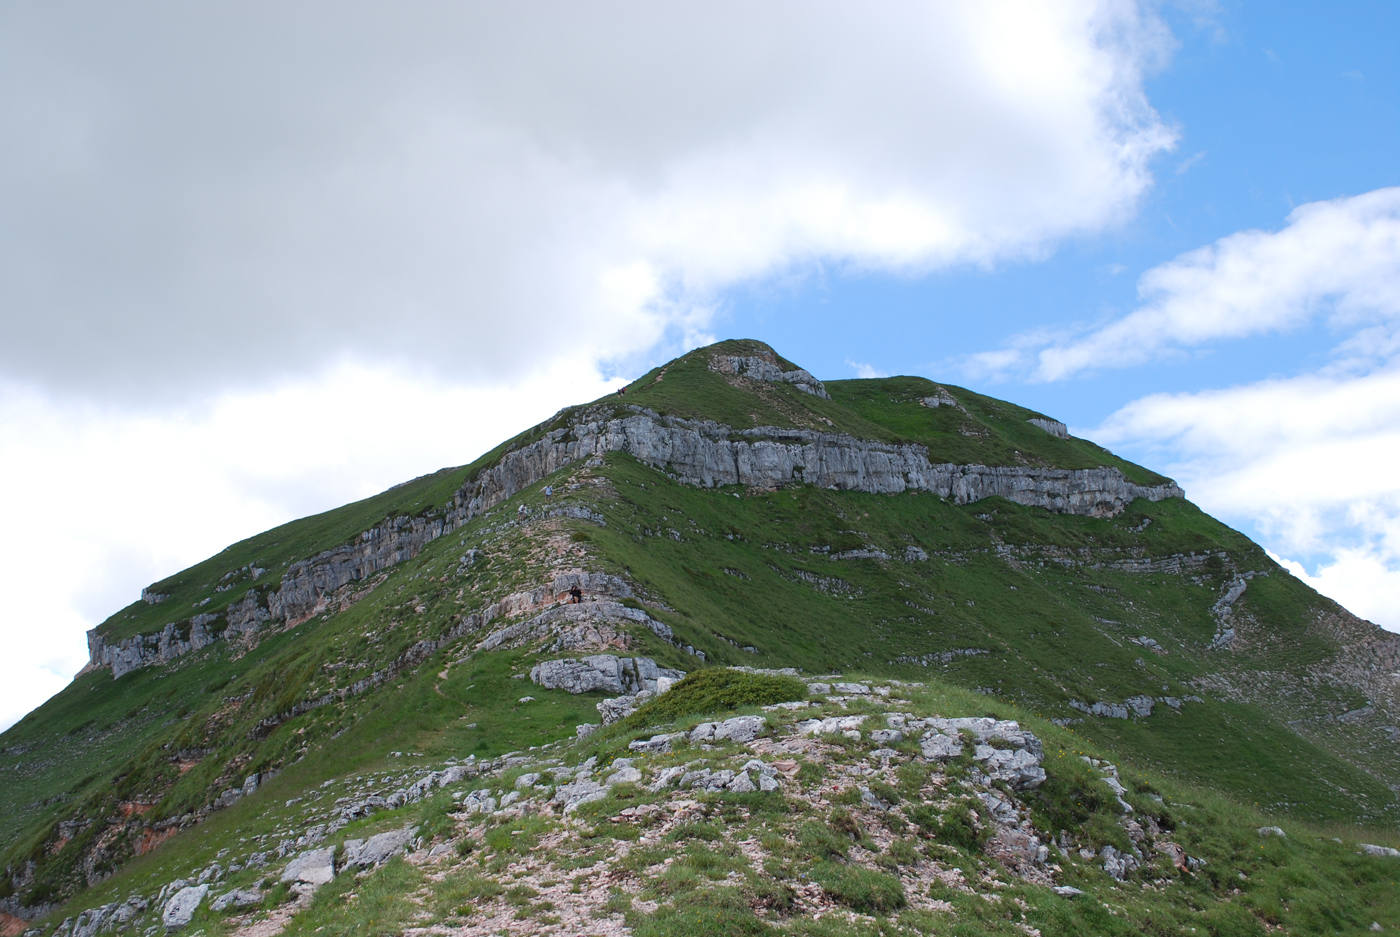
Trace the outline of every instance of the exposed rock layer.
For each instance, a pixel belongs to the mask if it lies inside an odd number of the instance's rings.
[[[705,487],[734,484],[768,487],[805,483],[833,489],[892,494],[911,490],[928,491],[962,504],[995,496],[1060,513],[1112,517],[1137,497],[1154,501],[1185,496],[1175,483],[1147,486],[1131,482],[1116,468],[1071,469],[931,463],[926,446],[862,440],[843,434],[771,427],[738,430],[715,422],[665,417],[638,407],[627,417],[615,417],[609,409],[583,410],[578,421],[508,453],[461,488],[446,511],[435,516],[397,517],[360,534],[354,541],[290,565],[276,592],[249,591],[226,611],[228,636],[254,632],[269,620],[294,625],[326,610],[332,594],[417,555],[426,544],[457,528],[567,465],[613,452],[625,452],[687,484]],[[112,666],[114,677],[149,664],[165,662],[211,643],[220,636],[197,616],[189,624],[168,626],[160,634],[140,635],[111,646],[95,630],[89,633],[89,668]],[[805,371],[783,372],[761,358],[718,359],[717,369],[764,380],[782,380],[819,397],[826,390]],[[595,618],[632,619],[650,625],[650,619],[619,607],[593,610]],[[493,609],[483,612],[481,626],[504,611]]]

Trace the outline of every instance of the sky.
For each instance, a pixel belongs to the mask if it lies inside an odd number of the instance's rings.
[[[0,7],[0,510],[8,520],[0,544],[0,728],[63,688],[86,660],[85,633],[154,582],[256,532],[472,458],[563,406],[595,397],[685,350],[723,337],[759,337],[823,379],[913,373],[1016,401],[1066,421],[1073,431],[1176,478],[1202,508],[1247,533],[1316,589],[1384,627],[1400,631],[1400,383],[1400,6],[1390,3],[1094,2],[581,4],[359,3],[20,2]]]

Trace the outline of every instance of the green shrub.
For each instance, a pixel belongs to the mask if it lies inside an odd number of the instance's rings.
[[[647,703],[624,722],[625,728],[636,728],[674,720],[686,716],[725,712],[748,706],[760,706],[803,699],[807,696],[805,684],[794,678],[751,674],[725,668],[707,668],[688,675],[667,692]]]
[[[812,868],[811,876],[834,899],[861,913],[874,914],[887,914],[904,906],[906,900],[903,886],[897,878],[886,874],[858,867],[831,862],[820,862]]]

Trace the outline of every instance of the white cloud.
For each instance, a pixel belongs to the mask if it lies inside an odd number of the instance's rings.
[[[1029,371],[1039,380],[1061,380],[1094,369],[1131,367],[1205,344],[1294,329],[1319,319],[1348,334],[1370,327],[1364,340],[1339,347],[1348,366],[1373,364],[1400,347],[1400,188],[1386,188],[1348,198],[1306,204],[1293,211],[1281,231],[1240,231],[1146,271],[1137,284],[1143,304],[1131,313],[1085,334],[1043,332],[1014,338],[1005,350],[969,356],[968,369],[979,374]]]
[[[5,652],[0,668],[0,727],[7,726],[66,683],[86,660],[85,630],[136,599],[142,586],[218,552],[226,545],[289,520],[368,496],[418,474],[467,461],[563,405],[599,397],[611,388],[586,362],[531,375],[516,383],[472,388],[442,384],[425,375],[379,366],[341,364],[317,377],[249,393],[228,394],[175,411],[136,412],[91,404],[64,404],[12,385],[0,387],[0,512],[7,520],[7,536],[0,539],[0,586],[6,596],[6,617],[0,629]]]
[[[862,379],[881,378],[889,376],[888,372],[877,369],[870,364],[854,361],[848,358],[845,363],[855,371],[857,378]]]
[[[669,337],[678,343],[703,330],[717,289],[819,260],[885,270],[915,270],[1043,252],[1061,238],[1124,219],[1150,181],[1147,162],[1173,140],[1142,94],[1141,73],[1160,61],[1171,40],[1155,17],[1119,2],[970,2],[941,4],[562,4],[543,16],[531,5],[429,3],[375,4],[7,4],[0,17],[0,233],[0,373],[46,386],[129,396],[175,389],[194,394],[316,368],[343,355],[410,362],[467,380],[508,379],[549,358],[626,359]]]
[[[1400,369],[1391,367],[1363,375],[1315,374],[1193,394],[1158,394],[1135,401],[1112,415],[1093,435],[1098,440],[1144,458],[1178,479],[1194,502],[1231,524],[1255,529],[1265,546],[1282,557],[1310,558],[1317,573],[1309,575],[1295,558],[1288,565],[1312,586],[1356,612],[1392,630],[1400,630],[1400,475],[1391,468],[1400,462]]]

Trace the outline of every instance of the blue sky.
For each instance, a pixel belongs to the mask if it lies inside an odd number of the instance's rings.
[[[1254,537],[1316,588],[1388,628],[1400,625],[1400,408],[1400,5],[984,0],[930,4],[716,0],[700,7],[616,0],[553,7],[543,18],[528,4],[258,2],[229,6],[32,1],[0,11],[0,512],[28,536],[0,541],[0,591],[11,597],[0,632],[0,727],[65,685],[86,659],[84,632],[137,597],[140,589],[249,535],[479,455],[521,429],[705,340],[759,337],[824,378],[911,372],[1016,400],[1181,481],[1195,502]]]
[[[1137,304],[1136,278],[1154,265],[1242,229],[1278,230],[1295,206],[1400,184],[1400,5],[1385,3],[1231,3],[1198,15],[1169,6],[1162,10],[1179,44],[1166,67],[1145,82],[1152,105],[1181,134],[1175,148],[1153,160],[1154,184],[1127,223],[1060,244],[1046,260],[1014,261],[906,277],[846,272],[839,265],[798,270],[785,280],[763,282],[729,294],[716,332],[762,336],[821,375],[856,376],[847,358],[889,373],[914,373],[956,382],[1051,412],[1080,427],[1095,426],[1125,402],[1147,393],[1220,387],[1313,369],[1333,343],[1325,325],[1213,347],[1183,360],[1110,370],[1064,383],[972,380],[957,368],[961,356],[997,347],[1012,334],[1049,326],[1071,327],[1123,315]]]

